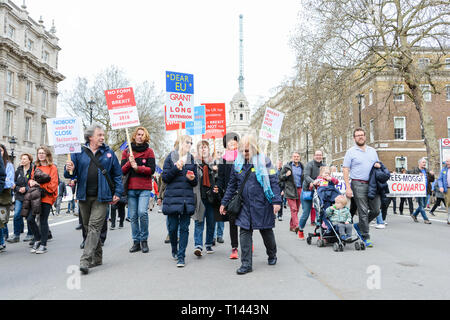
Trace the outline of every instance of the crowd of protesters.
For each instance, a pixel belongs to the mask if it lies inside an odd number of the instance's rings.
[[[25,153],[20,156],[20,164],[15,171],[5,146],[0,145],[0,207],[3,213],[0,223],[0,253],[6,250],[5,238],[10,243],[17,243],[25,229],[25,220],[28,233],[23,241],[29,241],[30,253],[41,254],[48,252],[48,240],[53,238],[47,221],[55,205],[55,215],[60,215],[63,198],[67,197],[67,189],[73,196],[69,199],[67,213],[77,214],[83,238],[81,245],[80,270],[85,275],[92,268],[103,264],[103,246],[110,221],[110,229],[114,230],[119,216],[118,229],[123,228],[125,219],[131,224],[131,241],[130,253],[149,253],[149,210],[153,210],[155,203],[162,208],[161,212],[166,216],[167,234],[166,243],[170,243],[170,252],[178,268],[185,267],[191,218],[194,224],[193,254],[199,258],[206,254],[213,254],[216,243],[224,243],[224,223],[228,222],[230,243],[230,259],[241,259],[241,266],[236,272],[241,275],[253,271],[253,230],[259,230],[266,249],[268,266],[277,264],[277,246],[273,229],[277,220],[283,221],[283,207],[289,206],[290,216],[289,230],[297,234],[299,239],[304,240],[307,221],[315,228],[319,218],[313,203],[314,189],[339,183],[333,176],[336,167],[325,166],[322,150],[315,151],[313,159],[304,165],[299,152],[292,152],[290,161],[285,164],[278,161],[275,167],[259,147],[255,136],[249,135],[242,137],[230,132],[223,138],[224,154],[219,158],[204,139],[194,146],[192,137],[184,135],[178,137],[171,152],[165,158],[162,171],[156,176],[155,154],[149,145],[150,135],[145,127],[137,127],[132,134],[130,146],[123,150],[120,161],[113,150],[105,142],[105,133],[102,126],[94,124],[85,130],[85,142],[80,153],[74,153],[66,163],[63,176],[69,181],[67,186],[58,174],[50,148],[43,146],[37,148],[35,156]],[[336,220],[344,212],[346,221],[339,226],[345,239],[351,235],[351,222],[357,213],[358,221],[352,225],[367,247],[374,247],[370,235],[370,223],[376,219],[376,228],[385,228],[388,208],[393,201],[393,212],[397,215],[397,202],[388,196],[387,181],[391,173],[379,159],[376,150],[366,144],[365,129],[357,128],[354,132],[354,146],[347,150],[343,163],[345,194],[330,211]],[[416,211],[411,197],[400,198],[398,212],[401,216],[406,202],[412,219],[416,223],[420,213],[425,224],[431,224],[425,210],[432,194],[437,200],[430,212],[431,216],[442,202],[446,206],[450,225],[449,158],[438,176],[426,168],[426,159],[422,158],[414,170],[401,172],[424,175],[427,197],[417,197]],[[13,236],[9,237],[8,225],[10,209],[14,205]]]

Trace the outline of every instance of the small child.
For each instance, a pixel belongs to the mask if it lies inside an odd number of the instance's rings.
[[[321,168],[320,166],[320,171],[319,175],[314,182],[314,186],[315,184],[318,188],[321,187],[325,187],[331,184],[333,185],[337,185],[339,184],[339,180],[331,176],[331,171],[330,167],[326,166],[322,166]]]
[[[326,214],[332,224],[335,225],[337,224],[340,236],[340,238],[344,241],[352,238],[352,232],[351,215],[349,209],[346,207],[347,203],[347,198],[343,195],[336,197],[335,204],[331,206],[326,210]]]

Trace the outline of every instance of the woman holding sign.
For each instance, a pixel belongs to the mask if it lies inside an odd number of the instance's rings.
[[[128,207],[132,231],[133,245],[129,251],[132,253],[143,250],[141,251],[148,254],[149,250],[147,241],[149,232],[148,217],[148,206],[152,188],[152,176],[155,170],[155,158],[153,150],[149,146],[150,137],[148,131],[143,127],[139,127],[132,133],[131,143],[132,155],[129,148],[123,151],[122,158],[122,172],[125,177],[128,175],[127,182]]]
[[[195,212],[196,206],[193,188],[197,185],[198,181],[194,159],[190,152],[192,145],[192,138],[185,135],[179,137],[175,145],[175,150],[171,152],[165,160],[162,175],[162,179],[166,186],[163,204],[163,214],[168,216],[168,226],[173,258],[178,261],[177,267],[185,267],[185,252],[188,242],[190,218]],[[179,243],[177,232],[180,227]]]

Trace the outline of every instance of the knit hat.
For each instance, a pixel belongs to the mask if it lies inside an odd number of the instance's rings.
[[[227,133],[223,138],[223,144],[224,148],[227,148],[227,145],[229,141],[234,140],[238,142],[239,142],[239,135],[237,133],[229,132],[231,133]]]

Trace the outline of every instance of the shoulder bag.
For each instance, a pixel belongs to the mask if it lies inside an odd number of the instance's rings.
[[[98,168],[106,179],[112,195],[114,195],[115,189],[114,185],[106,170],[101,164],[92,152],[92,151],[87,148],[83,146],[83,148],[86,153]]]
[[[249,168],[245,177],[240,187],[239,191],[237,191],[231,200],[228,204],[225,210],[229,213],[230,217],[236,218],[239,214],[241,210],[243,200],[242,195],[243,189],[245,185],[245,184],[249,177],[251,173],[251,168]]]

